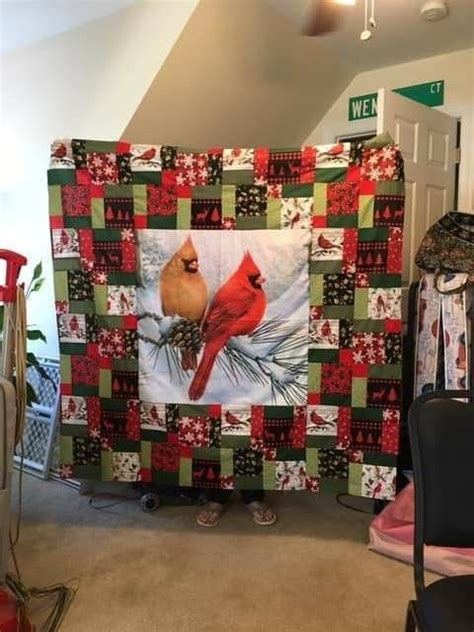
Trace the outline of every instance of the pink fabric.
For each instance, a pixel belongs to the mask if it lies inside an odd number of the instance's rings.
[[[414,485],[410,482],[397,496],[371,523],[369,531],[369,549],[411,564],[413,563],[414,517]],[[474,573],[474,548],[449,548],[430,546],[425,546],[425,568],[440,574],[449,576]]]

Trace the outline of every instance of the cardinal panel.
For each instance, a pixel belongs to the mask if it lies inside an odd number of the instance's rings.
[[[48,177],[56,304],[61,355],[61,476],[208,488],[337,491],[377,498],[390,498],[394,495],[400,414],[401,340],[401,260],[404,192],[402,159],[398,147],[348,144],[311,146],[293,149],[237,148],[202,150],[73,139],[53,143]]]

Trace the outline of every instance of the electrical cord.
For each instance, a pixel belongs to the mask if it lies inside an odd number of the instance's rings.
[[[336,495],[336,499],[337,503],[346,508],[360,513],[373,515],[373,509],[372,511],[368,511],[351,505],[342,501],[341,498],[344,497],[353,497],[349,494],[344,493],[340,493]]]
[[[96,510],[101,511],[105,513],[114,513],[105,510],[115,506],[120,505],[126,502],[135,501],[139,500],[142,496],[136,496],[132,497],[110,493],[97,493],[90,497],[88,502],[91,507]],[[95,505],[94,502],[101,498],[105,499],[107,498],[112,499],[116,499],[114,501],[100,506]]]

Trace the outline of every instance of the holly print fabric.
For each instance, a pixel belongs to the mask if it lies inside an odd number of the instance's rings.
[[[403,163],[397,146],[375,148],[360,144],[306,146],[292,149],[244,148],[183,149],[171,146],[63,139],[53,142],[48,176],[56,306],[61,355],[61,476],[208,488],[331,491],[389,500],[395,493],[401,394],[401,261],[404,200]]]

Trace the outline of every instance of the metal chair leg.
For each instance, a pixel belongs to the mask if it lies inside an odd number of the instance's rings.
[[[416,622],[414,614],[414,601],[409,601],[407,608],[405,624],[405,632],[416,632]]]

